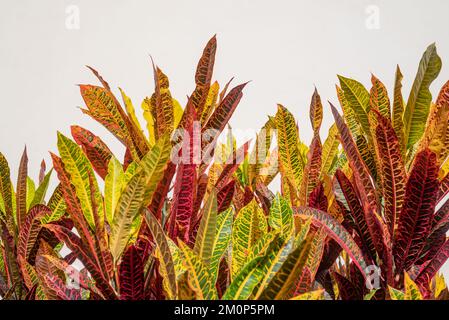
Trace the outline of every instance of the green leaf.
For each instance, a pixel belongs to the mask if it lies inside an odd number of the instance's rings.
[[[418,69],[406,106],[403,119],[404,121],[404,133],[406,141],[406,146],[409,151],[419,140],[423,134],[430,108],[432,97],[429,88],[434,79],[438,76],[441,68],[441,60],[437,53],[435,44],[431,44],[424,53],[421,59]]]
[[[36,190],[34,194],[34,196],[29,208],[31,208],[35,205],[44,203],[45,198],[48,188],[50,179],[53,169],[51,169],[44,177],[43,181],[40,184]]]
[[[74,142],[59,132],[58,133],[58,149],[65,169],[70,176],[71,182],[74,186],[84,215],[91,228],[95,228],[93,208],[92,206],[91,197],[92,190],[90,188],[89,176],[93,177],[93,181],[96,191],[94,193],[94,197],[97,207],[98,212],[103,212],[103,200],[101,195],[98,191],[99,189],[95,178],[94,177],[94,172],[90,163],[78,145]]]
[[[215,235],[213,245],[212,255],[210,261],[210,269],[215,283],[218,276],[218,269],[220,261],[223,256],[225,252],[228,248],[231,240],[232,224],[234,212],[233,208],[229,208],[217,216]]]
[[[282,235],[286,235],[286,236],[290,235],[291,231],[293,227],[293,211],[290,206],[289,202],[283,198],[280,194],[277,194],[272,203],[270,210],[270,214],[268,220],[269,225],[274,229],[279,231]]]
[[[284,238],[280,237],[274,240],[271,250],[268,250],[267,254],[265,255],[264,262],[262,266],[262,272],[263,276],[260,280],[257,285],[257,291],[255,294],[256,299],[261,295],[275,275],[280,269],[288,257],[293,248],[295,240],[291,233],[289,237]]]
[[[293,185],[299,186],[302,178],[304,167],[304,162],[303,162],[298,148],[299,136],[294,117],[286,108],[281,105],[278,105],[278,110],[275,117],[277,141],[278,145],[280,166],[283,174],[288,178]]]
[[[404,283],[405,291],[404,300],[423,300],[423,297],[420,291],[418,286],[410,277],[406,271],[404,274]]]
[[[169,298],[176,299],[177,291],[176,280],[176,276],[175,269],[169,245],[166,238],[163,230],[156,218],[147,209],[145,213],[145,218],[148,226],[153,236],[156,245],[159,252],[160,262],[159,268],[160,272],[164,279],[164,286],[168,294]]]
[[[146,183],[148,179],[147,172],[144,170],[140,170],[137,174],[133,176],[122,192],[118,201],[111,227],[111,231],[109,245],[114,261],[117,261],[125,248],[131,236],[132,224],[134,220],[139,214],[141,209],[144,205],[146,187]]]
[[[207,265],[209,266],[214,247],[214,238],[216,229],[217,217],[217,200],[216,191],[212,190],[202,210],[202,216],[200,224],[197,233],[194,247],[194,251],[203,261]]]
[[[164,138],[160,139],[144,157],[139,164],[139,168],[126,185],[123,190],[117,203],[113,217],[109,246],[115,262],[118,260],[130,239],[133,234],[133,228],[136,218],[139,214],[142,207],[147,206],[158,183],[162,177],[164,168],[170,154],[170,141],[166,135]]]
[[[245,300],[249,298],[252,292],[259,282],[263,275],[263,264],[265,260],[263,257],[257,257],[251,261],[240,271],[227,289],[225,293],[222,298],[222,300]]]
[[[249,250],[266,231],[266,225],[264,213],[255,200],[252,200],[249,204],[240,210],[234,222],[232,233],[232,258],[231,275],[233,276],[237,274],[246,261],[250,251]]]
[[[368,114],[370,106],[369,103],[369,93],[363,85],[357,81],[349,78],[346,78],[342,76],[338,76],[340,83],[342,89],[343,89],[345,98],[346,98],[349,105],[353,111],[357,120],[361,127],[364,133],[369,137],[371,136],[370,124],[369,123]]]
[[[65,213],[67,207],[63,197],[62,188],[61,190],[61,185],[58,185],[54,191],[48,202],[48,206],[51,210],[51,214],[45,216],[41,219],[41,223],[44,224],[59,220]]]
[[[105,187],[104,191],[105,195],[104,202],[105,200],[105,207],[106,217],[109,223],[112,223],[116,207],[122,190],[124,185],[125,175],[121,164],[113,155],[109,162],[108,167],[108,172],[105,178]]]
[[[197,299],[202,300],[209,300],[217,298],[217,293],[215,288],[215,284],[212,280],[212,276],[200,257],[199,257],[185,244],[178,239],[180,248],[183,253],[184,258],[183,261],[188,271],[188,280],[191,288],[195,291]]]
[[[310,240],[304,242],[291,252],[279,270],[274,276],[260,296],[259,299],[264,300],[276,300],[289,298],[292,293],[292,289],[294,289],[294,285],[306,262],[310,251],[311,244]]]
[[[392,287],[388,286],[390,296],[391,300],[404,300],[404,294],[403,292]]]
[[[322,161],[320,177],[321,178],[331,170],[334,159],[338,153],[338,147],[340,143],[339,138],[339,132],[335,123],[330,128],[326,139],[323,145],[322,152]]]
[[[34,181],[29,177],[27,177],[26,182],[26,189],[27,187],[26,196],[26,211],[27,213],[32,206],[31,205],[35,195],[36,190]]]

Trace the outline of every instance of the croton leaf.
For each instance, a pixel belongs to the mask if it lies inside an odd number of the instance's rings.
[[[281,268],[286,260],[287,260],[290,253],[294,248],[295,239],[292,236],[288,237],[280,237],[278,236],[273,239],[265,253],[260,270],[262,276],[257,284],[256,289],[254,293],[254,298],[257,299],[261,296],[264,291],[268,286],[270,282],[277,273]]]
[[[26,206],[27,192],[27,186],[28,164],[28,160],[27,153],[25,148],[22,155],[20,162],[18,176],[17,180],[16,203],[16,211],[17,223],[20,231],[20,229],[25,221],[26,216],[27,212]]]
[[[376,140],[379,152],[381,167],[381,171],[382,189],[384,201],[384,214],[391,236],[394,236],[394,229],[397,217],[402,207],[404,201],[405,193],[406,176],[404,164],[402,157],[402,150],[395,132],[389,120],[380,114],[378,114],[377,120],[378,124],[376,130]]]
[[[205,106],[206,100],[208,96],[211,81],[215,59],[215,55],[217,47],[216,35],[214,35],[208,42],[206,46],[203,51],[202,55],[198,63],[195,76],[195,80],[196,86],[194,91],[191,96],[192,102],[199,115],[201,115]]]
[[[120,300],[142,300],[144,297],[144,272],[143,263],[140,255],[138,251],[135,246],[131,245],[125,252],[122,258],[122,261],[120,265],[120,274],[119,278],[120,286]]]
[[[434,153],[427,149],[417,154],[414,164],[407,182],[406,188],[405,201],[399,216],[393,251],[397,272],[401,273],[403,270],[407,270],[419,257],[431,228],[433,215],[435,209],[438,186],[438,182],[437,178],[438,172],[438,168],[436,165],[436,157]]]
[[[323,117],[323,108],[321,103],[321,99],[316,88],[315,89],[311,100],[310,107],[310,112],[309,112],[311,124],[315,135],[320,133],[319,132],[319,128],[320,129]]]
[[[346,251],[363,275],[365,275],[365,270],[368,264],[366,262],[363,256],[362,252],[346,229],[337,221],[325,212],[313,208],[305,207],[300,207],[298,208],[294,208],[294,213],[300,216],[311,217],[313,218],[312,224],[313,223],[320,226],[324,226],[329,236],[333,239]]]
[[[109,160],[108,166],[107,173],[105,177],[104,197],[105,207],[105,212],[107,220],[110,225],[113,221],[114,213],[119,199],[124,185],[125,175],[123,168],[119,161],[113,156]]]
[[[236,180],[232,180],[220,190],[217,195],[217,210],[219,213],[222,212],[227,209],[231,205],[235,189]]]
[[[134,175],[124,188],[117,203],[111,226],[111,232],[109,241],[109,245],[114,261],[117,261],[125,248],[131,236],[132,223],[139,214],[141,209],[144,205],[145,194],[146,190],[146,184],[148,180],[148,176],[146,170],[141,170]]]
[[[173,100],[169,88],[169,82],[168,77],[164,74],[160,68],[153,65],[154,71],[155,91],[151,99],[154,106],[153,113],[154,111],[153,117],[155,121],[155,130],[156,140],[160,139],[165,134],[169,134],[173,131],[174,125],[174,113]]]
[[[33,198],[28,207],[29,209],[33,207],[35,205],[44,203],[45,198],[48,188],[50,180],[51,175],[53,171],[53,169],[50,170],[50,171],[43,176],[41,182],[40,182],[38,187],[35,191]]]
[[[362,202],[366,199],[369,204],[373,209],[377,209],[379,207],[376,192],[372,184],[369,172],[365,164],[360,155],[350,132],[348,128],[339,114],[336,108],[331,104],[330,104],[335,121],[340,133],[341,141],[342,145],[344,149],[355,177],[360,183],[360,190],[362,197]]]
[[[202,129],[202,134],[208,133],[209,139],[202,139],[202,150],[205,150],[205,154],[212,154],[211,148],[212,149],[215,147],[216,139],[218,139],[218,133],[221,133],[230,119],[232,115],[240,101],[243,95],[242,92],[247,83],[242,84],[237,86],[230,91],[221,102],[214,111],[209,118],[209,119]]]
[[[145,210],[145,216],[146,222],[152,234],[159,252],[160,261],[159,265],[161,274],[164,278],[165,286],[169,298],[174,299],[176,298],[177,291],[176,278],[175,267],[172,255],[169,244],[161,226],[153,214],[149,210]]]
[[[416,283],[412,280],[407,272],[405,272],[404,277],[404,285],[405,291],[404,300],[423,300],[423,298],[422,293],[421,293],[419,288]]]
[[[40,220],[42,217],[51,213],[50,209],[46,206],[40,204],[33,207],[28,214],[22,225],[20,230],[17,254],[19,257],[25,260],[28,259],[30,253],[33,248],[38,236],[40,230],[42,225]]]
[[[369,93],[362,84],[355,80],[341,76],[338,76],[340,82],[341,88],[347,101],[363,131],[366,136],[371,137],[370,125],[368,117],[368,113],[370,108],[369,99]]]
[[[383,116],[388,119],[390,119],[390,103],[386,87],[378,78],[372,75],[371,79],[372,87],[370,91],[370,101],[369,99],[371,110],[376,110]]]
[[[60,241],[63,241],[71,251],[76,252],[78,258],[83,264],[92,276],[95,281],[95,284],[99,290],[106,299],[116,299],[117,297],[114,290],[108,282],[103,272],[99,266],[97,257],[92,255],[95,253],[89,251],[82,242],[80,238],[71,231],[65,227],[53,224],[49,224],[45,227],[52,231],[53,231]]]
[[[290,206],[289,202],[285,199],[279,194],[276,194],[271,206],[270,210],[270,214],[268,220],[269,225],[274,229],[279,231],[283,235],[287,236],[291,234],[291,231],[293,227],[293,211]]]
[[[231,236],[233,217],[234,211],[231,207],[225,211],[221,213],[217,216],[216,228],[215,232],[214,239],[212,246],[212,253],[209,265],[211,272],[215,283],[218,276],[218,270],[220,262],[222,258],[229,246],[231,240]]]
[[[338,168],[335,175],[345,198],[350,211],[350,217],[355,226],[356,230],[357,230],[363,245],[366,248],[367,252],[370,257],[375,257],[375,249],[365,218],[363,208],[357,195],[356,191],[351,183],[344,173]]]
[[[94,191],[90,189],[89,176],[94,176],[94,174],[91,166],[85,155],[77,144],[62,134],[58,132],[58,149],[65,169],[70,176],[71,183],[74,185],[83,213],[90,226],[93,228],[94,224],[93,210],[90,195]],[[103,201],[100,193],[95,191],[95,199],[98,206],[98,211],[103,211],[102,207]],[[98,186],[95,187],[98,191]]]
[[[404,131],[407,149],[412,148],[416,142],[420,139],[423,133],[428,115],[432,96],[429,90],[430,85],[440,72],[441,66],[441,60],[437,53],[435,44],[431,44],[424,53],[421,59],[418,69],[405,109],[403,118],[404,124]]]
[[[329,129],[328,135],[323,145],[322,150],[321,163],[321,167],[320,178],[322,178],[325,174],[329,173],[335,158],[338,153],[338,147],[340,143],[339,138],[339,134],[337,126],[334,123]]]
[[[97,136],[88,130],[83,128],[79,126],[71,126],[71,133],[73,137],[76,142],[83,150],[87,158],[88,158],[94,169],[103,180],[108,172],[108,163],[111,157],[112,157],[112,153],[109,149],[107,145]]]
[[[429,263],[425,265],[425,267],[421,270],[416,279],[416,283],[423,288],[427,288],[429,284],[431,279],[437,274],[438,270],[442,267],[449,257],[449,241],[445,241],[433,258]]]
[[[202,300],[207,300],[216,299],[217,293],[215,288],[215,284],[208,268],[204,264],[201,258],[196,255],[189,247],[180,240],[179,241],[179,245],[184,257],[183,261],[188,271],[188,279],[190,286],[195,292],[197,299]]]
[[[311,243],[309,238],[292,251],[264,290],[259,297],[260,300],[278,300],[291,298],[294,293],[295,285],[299,275],[307,260],[310,251]]]
[[[363,296],[362,294],[352,282],[348,279],[337,272],[334,272],[334,276],[337,284],[338,286],[339,294],[342,300],[363,300]]]
[[[263,210],[258,205],[256,201],[252,200],[251,202],[239,211],[233,225],[232,234],[232,262],[231,273],[233,277],[238,273],[243,266],[247,258],[250,249],[256,242],[266,231],[267,227]]]
[[[282,172],[294,185],[299,186],[303,173],[304,165],[298,149],[298,145],[299,137],[294,117],[286,108],[279,104],[275,119],[277,139],[280,163]]]
[[[0,151],[0,188],[2,204],[3,208],[2,212],[6,215],[5,220],[6,218],[8,227],[13,231],[14,222],[12,221],[13,217],[12,191],[12,186],[10,176],[10,171],[8,163],[4,156]]]
[[[210,261],[213,251],[213,245],[216,228],[217,218],[217,196],[216,191],[212,191],[209,195],[203,208],[201,216],[202,216],[198,230],[196,236],[194,251],[198,257],[202,259],[206,265],[210,265]]]

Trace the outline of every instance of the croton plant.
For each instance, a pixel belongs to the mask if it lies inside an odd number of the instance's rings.
[[[196,69],[195,86],[184,108],[171,95],[168,77],[154,64],[154,93],[141,103],[145,124],[139,122],[132,101],[121,88],[119,98],[96,70],[90,68],[101,85],[79,85],[86,108],[81,111],[97,121],[118,139],[126,151],[123,159],[118,159],[99,136],[80,126],[71,126],[72,138],[57,133],[57,153],[51,153],[52,169],[48,171],[43,161],[37,184],[28,175],[26,149],[21,158],[16,183],[12,183],[7,159],[0,153],[0,296],[4,299],[113,299],[130,300],[153,299],[327,299],[346,300],[393,299],[449,299],[449,292],[439,271],[449,256],[449,241],[445,238],[449,227],[449,202],[446,196],[449,191],[449,82],[444,85],[433,103],[429,87],[440,71],[441,61],[433,44],[424,52],[407,101],[403,98],[401,72],[398,66],[393,90],[388,94],[385,85],[373,75],[370,91],[355,80],[341,76],[336,87],[340,109],[331,103],[324,112],[332,112],[335,121],[324,140],[319,135],[324,110],[317,89],[310,99],[310,122],[314,134],[309,147],[300,140],[298,124],[291,112],[281,104],[253,140],[238,146],[228,122],[242,99],[245,83],[232,87],[229,82],[223,87],[212,81],[216,44],[215,36],[206,45]],[[47,191],[51,178],[59,182],[49,196]]]

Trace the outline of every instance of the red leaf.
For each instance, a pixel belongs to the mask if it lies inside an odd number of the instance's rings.
[[[338,286],[340,296],[342,300],[363,300],[363,296],[362,294],[358,289],[351,281],[340,274],[336,272],[334,272],[334,276]]]
[[[330,103],[335,122],[340,133],[340,138],[341,142],[356,180],[360,185],[361,200],[375,210],[379,209],[379,204],[375,189],[371,181],[369,172],[360,154],[349,130],[343,119],[334,106]]]
[[[138,251],[135,246],[131,245],[126,251],[122,259],[120,266],[120,300],[144,300],[144,272],[142,260],[140,256]]]
[[[335,175],[348,205],[350,211],[350,215],[363,245],[363,249],[365,250],[367,255],[372,259],[375,257],[376,250],[367,225],[363,209],[355,190],[353,186],[349,180],[343,172],[339,169],[336,170]]]
[[[55,292],[58,298],[64,300],[81,300],[81,291],[78,289],[72,288],[68,288],[64,282],[62,280],[55,276],[51,274],[47,274],[42,277],[42,279],[47,287]]]
[[[215,55],[217,46],[216,36],[214,35],[208,42],[205,48],[197,66],[195,77],[196,88],[195,89],[191,96],[191,100],[198,114],[201,115],[203,109],[207,98],[211,82],[215,59]]]
[[[83,128],[79,126],[71,126],[71,133],[73,137],[77,144],[81,146],[86,156],[91,163],[94,169],[103,180],[107,174],[108,170],[108,165],[109,161],[112,156],[112,153],[106,144],[97,136],[88,130]]]
[[[243,95],[242,92],[247,83],[244,83],[233,88],[226,96],[223,100],[216,108],[209,118],[207,122],[202,130],[202,134],[206,133],[206,132],[210,134],[209,139],[202,139],[202,149],[205,154],[210,154],[212,157],[214,147],[219,135],[223,130],[226,125],[229,121],[232,115],[240,101]]]
[[[171,208],[169,226],[169,236],[174,240],[178,238],[187,243],[189,242],[189,238],[192,219],[193,216],[195,191],[196,190],[197,164],[194,163],[194,147],[195,141],[194,134],[194,121],[196,117],[195,115],[189,117],[186,127],[185,135],[188,139],[183,138],[182,143],[182,147],[179,151],[179,155],[183,155],[182,156],[178,165],[174,187],[173,200]],[[188,152],[188,156],[184,156],[184,152]]]
[[[325,194],[323,185],[320,181],[319,183],[312,191],[309,196],[308,202],[310,207],[318,209],[323,211],[327,211],[328,207],[328,200]]]
[[[196,193],[195,197],[193,213],[196,217],[198,213],[202,202],[204,197],[207,190],[208,181],[209,177],[207,174],[203,174],[199,176],[198,180]]]
[[[378,146],[381,171],[382,188],[384,200],[384,214],[390,234],[393,238],[396,220],[404,201],[405,194],[406,174],[402,156],[401,146],[390,121],[376,112],[378,123],[376,130],[377,144]]]
[[[38,204],[33,207],[30,211],[25,220],[20,230],[19,236],[17,253],[18,257],[24,259],[24,260],[28,259],[31,252],[35,244],[41,229],[41,224],[40,219],[47,214],[51,214],[51,210],[45,205]]]
[[[47,228],[52,231],[60,240],[64,242],[71,251],[75,252],[78,258],[83,264],[92,276],[95,281],[97,287],[102,294],[108,299],[117,299],[113,289],[107,281],[105,276],[99,266],[99,262],[96,256],[95,251],[91,251],[87,250],[80,238],[71,231],[64,227],[55,225],[48,224]]]
[[[21,159],[19,167],[18,177],[17,182],[16,205],[16,210],[17,222],[19,230],[24,222],[27,214],[26,209],[27,187],[28,165],[28,161],[27,152],[25,146]]]
[[[432,220],[435,208],[438,188],[438,168],[436,164],[436,155],[428,149],[426,149],[417,154],[406,187],[406,195],[404,205],[401,211],[398,222],[398,228],[395,239],[394,246],[394,254],[395,262],[398,274],[402,274],[402,270],[407,270],[419,257],[431,229]]]
[[[424,288],[428,288],[429,282],[436,274],[445,263],[449,257],[449,240],[446,240],[440,248],[433,258],[420,272],[417,277],[415,281],[420,287]]]
[[[247,154],[249,143],[248,141],[242,145],[238,150],[234,151],[232,155],[227,159],[223,169],[215,185],[216,189],[219,191],[227,184],[232,176],[239,166],[243,161]]]
[[[219,213],[227,209],[231,204],[234,193],[235,187],[235,180],[232,180],[220,190],[217,195],[217,208],[218,213]]]
[[[437,200],[438,203],[443,200],[445,196],[449,193],[449,174],[445,174],[447,175],[441,180],[439,187],[438,195]]]

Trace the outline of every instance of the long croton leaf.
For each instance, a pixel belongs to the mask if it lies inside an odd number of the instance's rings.
[[[294,185],[299,186],[303,174],[304,164],[299,154],[298,145],[299,137],[295,121],[293,116],[286,108],[281,105],[278,105],[278,109],[275,118],[278,148],[279,154],[280,166],[283,173]]]
[[[116,158],[112,156],[109,162],[106,176],[105,177],[105,184],[104,191],[105,195],[104,197],[106,218],[109,224],[112,224],[116,207],[122,191],[124,185],[125,179],[125,174],[122,166]]]
[[[172,254],[170,250],[169,244],[162,228],[154,215],[148,210],[145,210],[145,216],[146,222],[155,240],[156,245],[159,252],[160,261],[159,265],[161,270],[160,273],[164,278],[165,286],[169,299],[175,299],[177,295],[177,289],[175,267],[173,260]]]
[[[214,190],[208,197],[204,206],[202,210],[202,216],[200,224],[196,235],[196,239],[194,249],[195,254],[202,259],[206,265],[210,265],[210,261],[213,251],[213,242],[215,234],[216,229],[217,217],[217,196]]]
[[[417,155],[411,172],[407,182],[406,189],[405,200],[398,221],[398,227],[394,244],[394,255],[397,272],[401,273],[403,270],[407,270],[418,258],[425,244],[426,237],[428,236],[431,228],[436,201],[436,197],[438,189],[438,168],[436,165],[436,155],[428,149],[422,151]]]
[[[76,193],[81,205],[83,213],[90,226],[93,228],[94,224],[93,210],[90,195],[94,193],[96,202],[98,205],[98,211],[102,213],[103,202],[101,194],[90,189],[89,176],[95,176],[89,162],[79,146],[71,140],[58,132],[58,149],[65,169],[70,176],[70,179],[76,190]],[[98,191],[98,186],[95,187]]]
[[[403,118],[404,122],[404,134],[405,136],[407,149],[412,148],[416,142],[420,139],[423,133],[428,115],[432,96],[429,90],[429,86],[438,75],[441,68],[441,60],[437,53],[435,44],[431,44],[424,53],[421,59],[418,69],[405,109]]]
[[[120,274],[119,278],[120,284],[120,300],[142,300],[144,297],[144,269],[142,260],[140,255],[137,249],[133,244],[125,251],[120,266]]]
[[[381,171],[382,189],[384,201],[384,214],[389,230],[391,236],[394,236],[394,229],[397,217],[403,204],[405,195],[406,174],[402,154],[401,146],[390,121],[379,113],[377,120],[378,124],[376,130],[376,140],[379,152]]]
[[[109,241],[109,245],[114,261],[117,261],[125,248],[131,236],[131,231],[133,222],[140,213],[141,208],[144,207],[144,203],[146,190],[146,185],[149,179],[147,170],[140,169],[131,179],[124,188],[117,203],[111,226],[111,232]]]
[[[215,59],[215,55],[217,46],[216,36],[214,35],[208,42],[204,49],[196,70],[195,79],[196,86],[194,91],[191,96],[191,100],[199,116],[201,116],[207,99],[210,87]]]
[[[18,176],[17,180],[16,203],[16,211],[17,223],[20,231],[20,229],[25,220],[27,213],[26,203],[27,193],[28,158],[27,155],[26,148],[25,148],[22,155],[20,162]]]
[[[352,79],[341,76],[338,76],[340,83],[342,89],[345,97],[350,107],[353,111],[357,120],[361,127],[365,135],[369,137],[371,136],[370,126],[368,117],[368,113],[370,108],[369,99],[369,93],[362,84]]]

